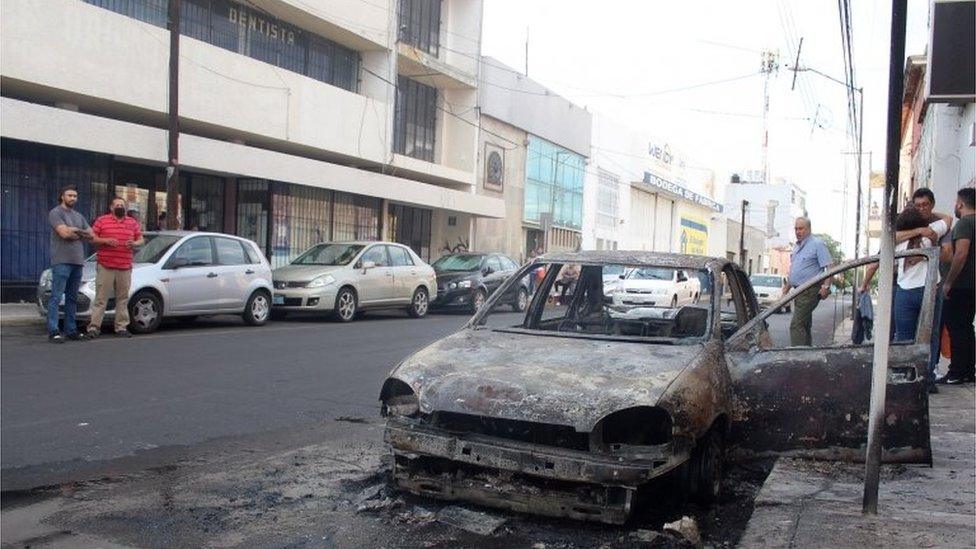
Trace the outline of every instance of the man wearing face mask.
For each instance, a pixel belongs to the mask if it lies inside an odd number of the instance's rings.
[[[109,213],[98,217],[92,227],[93,241],[97,248],[96,296],[87,335],[93,338],[98,337],[109,294],[115,294],[115,334],[120,337],[132,337],[127,328],[129,323],[128,303],[133,257],[133,248],[143,244],[143,237],[138,221],[126,214],[126,203],[124,199],[117,197],[112,200]]]

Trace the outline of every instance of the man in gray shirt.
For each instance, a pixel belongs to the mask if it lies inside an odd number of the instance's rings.
[[[92,238],[89,225],[85,218],[73,208],[79,198],[75,186],[69,185],[62,189],[59,199],[59,205],[52,209],[48,215],[51,228],[50,246],[52,270],[51,294],[48,306],[47,328],[50,342],[63,343],[65,337],[74,340],[85,340],[86,336],[78,331],[76,321],[77,296],[80,286],[85,256],[83,241]],[[59,329],[59,306],[63,296],[64,302],[64,336]]]

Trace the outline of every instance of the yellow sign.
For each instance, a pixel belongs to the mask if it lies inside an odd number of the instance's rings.
[[[687,217],[680,217],[680,225],[679,248],[681,253],[688,254],[703,255],[707,255],[708,239],[708,227],[701,220]]]

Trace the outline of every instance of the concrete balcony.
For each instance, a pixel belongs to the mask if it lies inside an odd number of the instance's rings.
[[[84,112],[161,127],[166,117],[169,48],[167,30],[76,0],[46,0],[42,3],[25,0],[6,0],[0,8],[4,31],[0,37],[0,73],[5,94],[34,101],[75,104]],[[183,131],[231,141],[243,142],[310,156],[378,164],[389,162],[393,103],[366,97],[185,36],[181,38],[180,111]],[[334,2],[337,7],[360,2]]]

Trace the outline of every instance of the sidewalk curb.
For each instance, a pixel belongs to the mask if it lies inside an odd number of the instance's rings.
[[[29,326],[37,325],[40,326],[44,325],[45,319],[39,316],[35,318],[22,317],[6,318],[0,318],[0,328],[8,327]]]

